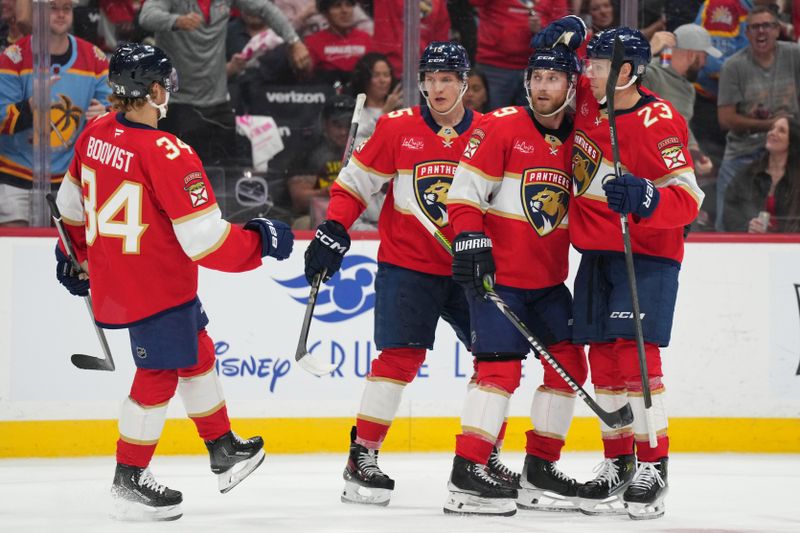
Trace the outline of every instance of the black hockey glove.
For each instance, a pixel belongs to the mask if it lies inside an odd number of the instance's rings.
[[[486,288],[484,284],[484,277],[488,275],[493,285],[496,268],[492,254],[492,246],[491,239],[482,232],[462,232],[455,239],[453,245],[453,279],[467,290],[472,292],[483,298],[486,294]]]
[[[659,203],[660,193],[651,181],[631,174],[624,174],[618,178],[607,180],[602,186],[605,191],[609,209],[624,215],[630,213],[646,219],[651,216]]]
[[[58,280],[72,295],[84,297],[89,295],[89,291],[90,283],[88,279],[81,279],[79,276],[81,273],[73,268],[70,258],[62,252],[58,245],[56,245],[55,253],[57,261],[56,274]]]
[[[305,253],[305,276],[309,284],[313,283],[313,278],[320,272],[327,270],[321,282],[326,282],[339,270],[344,256],[350,246],[350,238],[344,226],[338,222],[328,219],[318,226],[315,237],[311,242]]]
[[[244,229],[255,231],[259,233],[261,237],[262,247],[261,257],[269,256],[274,257],[280,261],[289,257],[293,249],[294,236],[289,226],[285,223],[281,221],[262,218],[253,218],[244,225]]]
[[[531,46],[536,49],[552,48],[558,44],[563,44],[574,51],[578,49],[584,41],[586,34],[586,26],[582,19],[575,15],[568,15],[551,23],[532,37]]]

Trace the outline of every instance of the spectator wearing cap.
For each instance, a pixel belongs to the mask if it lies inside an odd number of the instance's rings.
[[[694,24],[686,24],[677,28],[674,33],[666,32],[657,32],[651,40],[651,50],[654,56],[667,49],[671,49],[671,59],[667,62],[662,62],[657,56],[652,59],[643,82],[644,86],[670,102],[689,124],[693,116],[696,93],[693,83],[704,66],[708,56],[718,58],[723,54],[712,45],[710,34],[701,26]],[[689,132],[689,146],[699,175],[708,175],[714,166],[708,156],[703,153],[695,136],[690,127]]]
[[[729,58],[722,67],[717,101],[719,123],[722,128],[727,130],[725,154],[719,170],[717,182],[717,209],[715,225],[718,231],[723,231],[723,213],[726,188],[734,177],[758,157],[765,144],[766,132],[771,129],[776,119],[783,116],[797,117],[800,110],[800,44],[784,42],[778,42],[779,22],[775,11],[766,6],[757,6],[748,14],[746,30],[749,45]]]
[[[155,42],[171,59],[179,75],[181,91],[171,97],[168,116],[159,123],[159,127],[174,134],[192,146],[205,164],[229,164],[235,159],[235,119],[228,95],[226,68],[226,34],[230,11],[234,4],[241,10],[261,16],[266,22],[286,43],[286,52],[291,65],[297,72],[307,71],[310,67],[310,58],[306,47],[282,12],[269,0],[147,0],[141,9],[139,20],[144,29],[155,32]]]
[[[292,205],[293,214],[297,217],[292,225],[293,229],[311,229],[321,222],[310,215],[317,213],[324,217],[329,199],[329,189],[338,176],[342,166],[342,159],[346,144],[356,100],[348,95],[335,95],[326,101],[321,116],[323,133],[315,148],[308,154],[299,155],[289,167],[299,173],[289,178],[288,187]],[[362,214],[350,228],[354,231],[365,231],[377,229],[377,224],[385,195],[385,191],[373,196]]]
[[[305,37],[305,42],[310,54],[315,78],[319,81],[330,82],[339,81],[343,84],[348,82],[358,60],[373,49],[372,37],[367,33],[354,27],[354,14],[355,0],[317,0],[317,9],[326,19],[329,27]]]
[[[315,148],[308,153],[300,154],[288,168],[298,173],[289,178],[288,185],[293,214],[300,217],[293,226],[297,229],[307,229],[311,227],[308,219],[303,217],[307,215],[313,198],[328,198],[329,194],[328,189],[338,176],[355,105],[354,97],[346,95],[334,95],[325,102],[321,115],[322,127],[322,136],[317,142]]]

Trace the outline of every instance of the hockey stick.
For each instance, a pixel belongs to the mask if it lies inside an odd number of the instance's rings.
[[[615,429],[631,424],[634,420],[630,404],[627,403],[618,410],[613,412],[607,412],[600,407],[549,352],[538,339],[516,315],[493,289],[491,279],[487,276],[484,280],[484,286],[487,292],[486,296],[526,339],[535,352],[549,364],[569,386],[606,425]],[[452,256],[452,245],[433,222],[428,219],[412,199],[408,201],[407,206],[412,213],[443,247]]]
[[[71,361],[73,365],[81,369],[94,370],[115,371],[115,365],[103,330],[97,326],[93,313],[91,296],[88,294],[83,297],[86,304],[92,323],[94,327],[104,354],[103,359],[83,354],[76,353],[71,355]],[[72,267],[79,272],[83,273],[84,271],[77,259],[70,239],[66,231],[63,226],[62,218],[54,197],[51,193],[47,193],[46,198],[50,208],[52,219],[66,250],[72,264]]]
[[[629,289],[631,296],[637,351],[641,377],[649,444],[654,449],[657,445],[657,437],[652,410],[652,398],[649,384],[639,301],[634,267],[632,247],[627,215],[620,214],[621,231],[623,236],[625,260]],[[618,36],[614,41],[610,71],[606,86],[606,99],[611,143],[613,156],[615,179],[621,176],[622,172],[617,133],[614,104],[617,83],[624,57],[624,46]]]
[[[308,351],[307,342],[314,309],[322,278],[326,275],[326,269],[313,278],[309,297],[295,355],[295,361],[305,370],[317,376],[321,376],[331,373],[336,366],[323,360],[320,356],[314,356]],[[353,152],[360,117],[366,98],[365,93],[358,93],[346,144],[342,159],[342,168],[346,167]]]

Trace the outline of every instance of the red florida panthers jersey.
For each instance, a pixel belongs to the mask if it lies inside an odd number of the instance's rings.
[[[343,169],[331,189],[331,198],[327,216],[349,228],[364,209],[369,198],[389,183],[389,187],[379,220],[380,245],[378,253],[378,260],[421,272],[438,275],[451,275],[451,258],[408,209],[408,202],[415,202],[429,219],[439,226],[450,241],[455,236],[449,225],[446,205],[448,192],[460,157],[480,115],[467,109],[461,122],[454,127],[442,127],[436,124],[427,107],[413,107],[392,112],[380,118],[372,136],[356,149],[347,167]]]
[[[536,122],[531,111],[523,107],[505,107],[486,115],[473,132],[458,167],[448,197],[451,224],[456,234],[465,231],[483,231],[492,239],[497,281],[501,285],[529,289],[548,287],[562,282],[567,278],[569,241],[567,216],[570,200],[570,145],[571,122],[565,120],[558,130],[548,130]]]
[[[651,180],[660,192],[660,200],[653,214],[648,218],[628,217],[633,253],[680,261],[683,257],[684,226],[691,223],[697,215],[704,196],[697,184],[688,145],[688,131],[685,121],[670,103],[643,91],[643,96],[632,109],[617,112],[616,123],[622,171]],[[592,250],[622,252],[623,246],[619,215],[608,208],[606,196],[602,186],[603,180],[615,176],[606,108],[601,108],[591,92],[588,79],[582,78],[579,85],[572,151],[573,202],[570,211],[569,231],[573,246],[582,251]]]
[[[241,271],[253,269],[261,264],[261,240],[257,233],[232,226],[223,219],[202,164],[193,149],[172,134],[127,120],[120,114],[106,114],[89,124],[76,142],[74,158],[58,193],[58,205],[79,258],[88,260],[94,311],[97,322],[107,327],[123,327],[193,300],[197,289],[197,264],[222,271]]]

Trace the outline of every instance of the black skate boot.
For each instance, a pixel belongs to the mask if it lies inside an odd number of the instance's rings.
[[[569,477],[558,469],[555,462],[548,461],[533,455],[527,454],[525,460],[521,482],[521,488],[517,502],[519,507],[526,509],[549,511],[578,511],[578,483],[574,479]]]
[[[594,469],[599,474],[592,480],[580,486],[578,490],[579,504],[581,512],[591,515],[606,515],[625,514],[625,509],[622,500],[622,494],[630,483],[633,477],[636,465],[635,455],[631,454],[611,459],[607,458]]]
[[[148,468],[143,468],[121,464],[117,464],[111,491],[114,502],[114,510],[112,516],[118,520],[135,521],[159,521],[176,520],[182,516],[180,505],[182,501],[182,494],[157,483]]]
[[[347,464],[343,473],[343,477],[345,481],[345,487],[341,496],[341,501],[345,503],[356,503],[386,506],[390,503],[391,492],[394,488],[395,482],[381,470],[377,463],[379,451],[369,449],[355,442],[356,436],[356,429],[354,425],[351,430],[349,455]]]
[[[519,489],[520,487],[520,474],[513,471],[503,464],[499,456],[499,450],[494,446],[487,463],[486,469],[491,476],[512,488]]]
[[[261,465],[264,460],[263,439],[259,436],[244,440],[233,432],[233,430],[212,441],[205,441],[210,457],[210,463],[212,472],[218,475],[218,486],[221,493],[226,493],[236,486]]]
[[[491,476],[483,465],[472,462],[459,456],[455,456],[448,486],[450,493],[444,507],[444,512],[448,514],[469,515],[488,515],[511,516],[516,513],[516,504],[517,490],[508,486]]]
[[[640,462],[630,484],[623,495],[624,504],[630,518],[636,520],[651,519],[658,518],[664,515],[665,509],[663,500],[668,491],[667,476],[667,470],[668,458],[664,457],[657,462]]]

